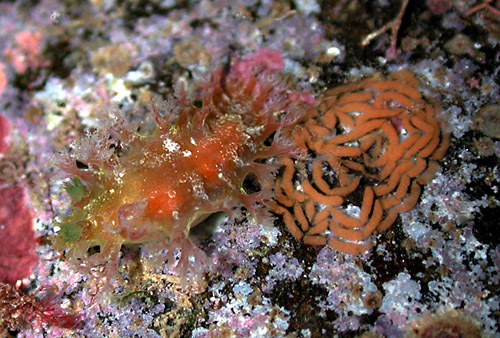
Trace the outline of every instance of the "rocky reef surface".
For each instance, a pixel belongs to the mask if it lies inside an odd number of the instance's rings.
[[[299,0],[288,1],[90,0],[86,1],[24,0],[0,3],[0,244],[0,334],[9,337],[426,337],[431,333],[464,337],[499,337],[500,238],[496,229],[500,218],[500,97],[498,80],[500,67],[500,5],[498,1],[426,0],[329,1]],[[410,192],[415,200],[412,210],[398,212],[387,229],[363,234],[363,250],[347,250],[345,245],[324,245],[337,231],[356,244],[359,238],[341,228],[322,228],[325,240],[303,239],[304,228],[294,234],[284,214],[299,220],[300,208],[279,204],[288,211],[275,212],[264,218],[254,217],[243,208],[233,215],[219,212],[202,221],[189,235],[193,243],[215,264],[198,279],[187,279],[163,259],[165,252],[157,247],[132,244],[121,247],[118,275],[104,298],[100,292],[105,274],[98,265],[84,271],[66,259],[64,251],[54,250],[53,239],[75,200],[87,187],[69,179],[57,166],[58,153],[69,151],[118,113],[138,132],[150,136],[155,127],[155,107],[169,108],[170,97],[184,93],[198,106],[199,87],[215,70],[230,70],[238,61],[264,50],[278,54],[281,61],[269,60],[265,67],[280,70],[292,99],[311,103],[309,98],[293,96],[293,90],[311,93],[319,106],[335,88],[372,78],[385,79],[401,70],[411,72],[420,94],[442,124],[433,133],[437,143],[450,139],[433,177],[419,185],[420,195]],[[308,154],[294,158],[295,169],[317,188],[314,177],[325,182],[324,191],[335,188],[336,180],[351,182],[361,169],[352,163],[368,163],[363,154],[340,155],[336,158],[355,157],[342,179],[332,164],[315,160],[330,148],[309,146]],[[367,185],[380,186],[373,171],[366,170],[354,192],[339,205],[349,217],[360,217]],[[385,154],[384,141],[375,135],[372,142],[381,144],[364,148],[359,140],[345,138],[344,147],[359,146],[368,157]],[[388,120],[403,141],[412,134],[400,117]],[[326,208],[323,198],[313,207],[302,204],[307,217]],[[330,133],[332,140],[354,130],[343,120],[344,126]],[[68,241],[78,237],[78,226],[65,226]],[[128,150],[110,141],[105,150],[119,154]],[[298,193],[305,193],[300,178],[288,175]],[[250,177],[243,190],[259,191]],[[286,168],[272,172],[282,183]],[[100,247],[89,248],[88,257],[99,254]],[[260,162],[278,167],[278,160],[268,159]],[[87,163],[75,162],[79,170],[86,170]],[[313,174],[315,164],[323,173]]]

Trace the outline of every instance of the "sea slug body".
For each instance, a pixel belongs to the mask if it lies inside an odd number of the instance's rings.
[[[220,211],[233,212],[236,207],[244,206],[252,217],[267,217],[265,201],[272,198],[272,184],[277,166],[262,160],[273,156],[294,155],[297,151],[293,141],[286,140],[281,130],[291,128],[314,112],[314,99],[310,94],[293,91],[281,75],[282,58],[280,53],[272,50],[262,50],[233,64],[228,71],[216,71],[196,91],[192,100],[182,93],[161,109],[155,108],[156,128],[151,135],[141,135],[130,127],[120,115],[115,112],[104,125],[72,147],[73,153],[63,156],[57,165],[74,178],[65,187],[72,200],[72,209],[69,215],[62,217],[58,234],[53,241],[56,248],[66,251],[65,256],[82,267],[91,268],[104,265],[107,277],[111,280],[117,275],[120,247],[125,244],[157,242],[167,248],[171,259],[175,249],[182,249],[182,254],[177,263],[178,274],[199,271],[200,261],[205,262],[207,257],[188,240],[189,230],[211,214]],[[244,190],[243,183],[249,174],[258,182],[261,190],[251,193]],[[99,253],[88,256],[88,249],[99,245]]]

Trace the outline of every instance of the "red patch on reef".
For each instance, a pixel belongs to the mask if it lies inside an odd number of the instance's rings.
[[[12,187],[4,186],[0,182],[0,281],[14,285],[16,281],[28,277],[32,272],[38,261],[38,257],[35,251],[36,244],[31,211],[26,205],[27,196],[23,188],[16,186]]]
[[[7,119],[0,114],[0,154],[6,151],[8,147],[8,139],[9,123]]]
[[[237,73],[247,80],[250,77],[255,76],[257,70],[283,70],[284,62],[282,54],[279,51],[267,49],[261,49],[253,54],[248,55],[244,59],[237,62],[231,67],[231,71]]]
[[[48,295],[40,299],[36,298],[32,295],[26,295],[20,290],[11,285],[0,282],[0,314],[13,314],[2,317],[0,323],[0,329],[19,330],[29,323],[38,328],[43,325],[46,324],[68,329],[75,328],[82,322],[79,316],[67,313],[61,308],[57,297]]]

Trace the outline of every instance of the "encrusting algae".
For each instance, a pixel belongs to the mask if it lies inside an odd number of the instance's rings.
[[[308,121],[294,135],[295,141],[311,154],[309,161],[294,160],[290,157],[281,158],[284,167],[283,175],[277,179],[275,187],[277,196],[274,211],[282,216],[286,226],[294,237],[310,245],[323,245],[328,243],[330,247],[346,253],[355,254],[369,250],[372,246],[371,235],[388,229],[400,214],[414,208],[421,192],[421,186],[429,182],[434,176],[449,144],[449,135],[443,131],[442,122],[437,117],[438,109],[424,100],[418,88],[420,83],[410,71],[402,70],[392,74],[386,79],[374,77],[326,91],[321,99],[317,115]],[[352,204],[360,200],[360,205]]]

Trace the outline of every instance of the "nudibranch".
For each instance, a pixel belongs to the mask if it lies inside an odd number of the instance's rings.
[[[180,248],[182,252],[177,264],[179,274],[196,271],[206,256],[187,239],[189,231],[209,215],[221,211],[230,212],[243,205],[249,214],[257,218],[267,216],[266,202],[272,198],[272,186],[277,165],[264,160],[274,156],[296,155],[298,147],[284,136],[283,130],[293,127],[315,111],[314,99],[310,94],[293,90],[281,74],[283,63],[281,53],[270,50],[262,50],[236,62],[226,71],[216,71],[199,86],[189,99],[187,94],[180,94],[161,109],[155,108],[156,128],[150,135],[142,135],[131,128],[119,114],[112,114],[107,122],[72,147],[72,152],[63,156],[58,164],[72,179],[65,187],[72,200],[71,212],[59,222],[60,231],[53,241],[57,249],[64,250],[68,259],[88,268],[104,265],[108,279],[116,277],[121,245],[160,241],[171,255]],[[253,192],[245,190],[244,181],[250,174],[260,188]],[[89,256],[88,249],[99,246],[99,252]]]

